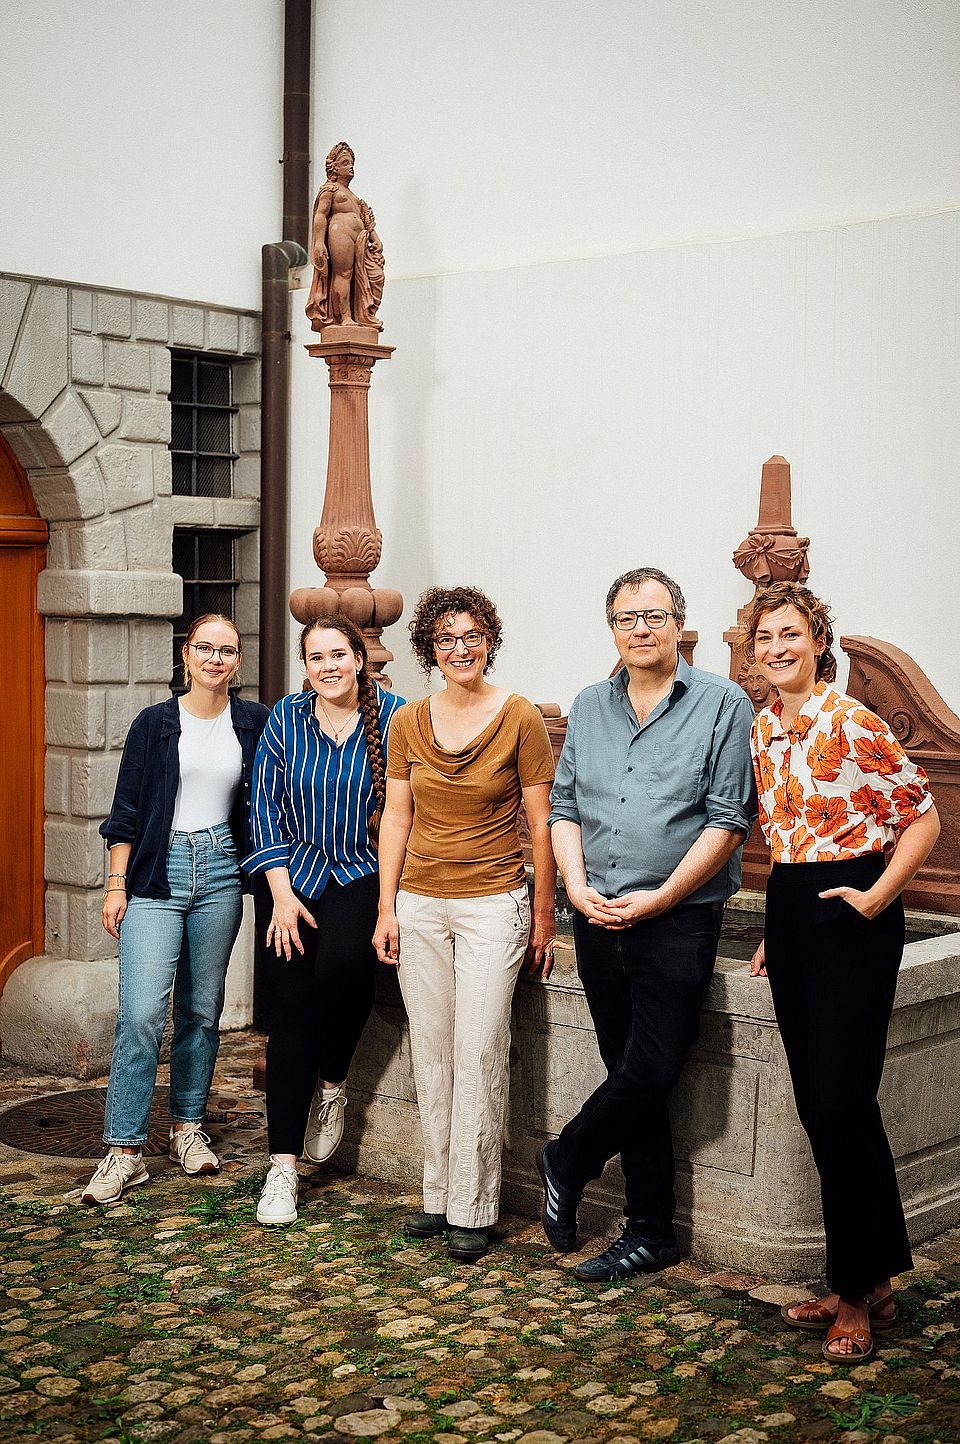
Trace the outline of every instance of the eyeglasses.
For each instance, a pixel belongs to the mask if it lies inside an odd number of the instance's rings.
[[[224,663],[232,663],[240,656],[239,650],[233,646],[215,647],[205,642],[195,643],[191,642],[187,644],[193,648],[201,659],[206,660],[215,655]]]
[[[658,630],[664,627],[668,617],[676,617],[676,612],[660,609],[649,609],[641,611],[624,611],[616,613],[612,619],[613,626],[620,631],[628,632],[634,630],[640,619],[649,630]]]
[[[455,650],[458,642],[462,642],[465,648],[471,650],[479,648],[486,639],[485,634],[477,630],[471,630],[458,636],[446,633],[440,635],[434,638],[434,645],[440,652],[451,652]]]

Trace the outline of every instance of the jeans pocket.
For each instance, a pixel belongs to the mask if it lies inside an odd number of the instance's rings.
[[[680,904],[671,911],[670,916],[674,928],[685,937],[701,939],[718,938],[721,930],[723,915],[723,908],[709,904]]]

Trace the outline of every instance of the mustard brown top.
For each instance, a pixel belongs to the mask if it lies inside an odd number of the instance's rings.
[[[498,713],[466,747],[452,752],[436,742],[427,698],[402,706],[392,718],[388,747],[388,778],[410,782],[415,812],[399,886],[406,891],[425,896],[447,898],[489,896],[514,889],[524,882],[525,872],[517,825],[522,787],[553,781],[554,769],[552,750],[541,713],[527,699],[511,693]]]

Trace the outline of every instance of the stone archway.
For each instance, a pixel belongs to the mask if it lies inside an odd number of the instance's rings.
[[[49,1071],[83,1076],[102,1071],[109,1059],[116,998],[115,951],[98,923],[105,856],[97,825],[108,808],[122,743],[133,714],[166,693],[171,616],[180,611],[180,579],[171,571],[168,467],[169,409],[163,363],[170,363],[166,346],[144,346],[131,340],[132,300],[105,293],[93,336],[95,298],[90,292],[27,278],[0,277],[0,436],[26,482],[39,526],[50,524],[45,568],[36,575],[37,608],[45,630],[44,850],[45,926],[23,940],[0,997],[0,1050],[4,1056]]]

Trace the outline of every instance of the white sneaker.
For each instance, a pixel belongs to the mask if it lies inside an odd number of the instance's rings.
[[[169,1155],[172,1161],[179,1162],[188,1175],[211,1174],[220,1171],[220,1160],[209,1146],[210,1138],[203,1132],[200,1123],[188,1123],[177,1129],[171,1128],[170,1134]]]
[[[304,1141],[303,1156],[314,1163],[322,1163],[331,1157],[341,1142],[344,1129],[344,1112],[347,1102],[343,1086],[328,1094],[320,1081],[317,1086],[311,1105]]]
[[[257,1222],[265,1225],[286,1224],[294,1222],[297,1216],[298,1176],[295,1166],[279,1161],[271,1154],[270,1165],[255,1213]]]
[[[149,1175],[143,1163],[142,1153],[127,1154],[112,1146],[98,1165],[89,1183],[81,1196],[84,1203],[106,1204],[118,1201],[125,1190],[148,1181]]]

